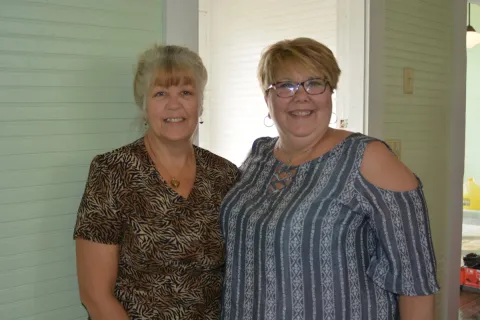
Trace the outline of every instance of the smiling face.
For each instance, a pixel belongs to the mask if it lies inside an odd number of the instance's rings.
[[[199,94],[196,87],[196,82],[192,74],[185,72],[175,72],[167,74],[159,72],[158,76],[154,80],[146,98],[146,118],[149,125],[149,129],[160,139],[168,141],[179,141],[191,139],[198,125],[199,111]]]
[[[272,120],[273,120],[280,135],[289,140],[305,138],[312,138],[323,135],[329,126],[332,110],[332,91],[329,85],[327,84],[324,92],[319,94],[310,94],[306,92],[304,87],[300,86],[294,95],[290,97],[279,97],[275,89],[271,88],[266,92],[265,97]],[[322,80],[312,80],[313,79],[324,79],[323,74],[313,74],[301,66],[293,65],[288,68],[284,68],[276,74],[276,83],[289,81],[287,82],[300,83],[311,79],[305,86],[322,84]],[[315,93],[315,90],[310,91]]]

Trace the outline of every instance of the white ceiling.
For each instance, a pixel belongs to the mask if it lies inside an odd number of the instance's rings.
[[[480,0],[470,0],[469,2],[473,4],[480,4]]]

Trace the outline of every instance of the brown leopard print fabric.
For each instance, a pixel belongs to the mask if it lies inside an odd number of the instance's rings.
[[[142,138],[129,145],[94,158],[91,165],[84,195],[78,212],[74,236],[99,243],[120,245],[118,276],[114,293],[129,315],[131,320],[162,319],[194,319],[217,320],[220,315],[220,300],[223,277],[224,255],[223,241],[219,227],[219,206],[224,196],[238,178],[238,169],[234,164],[199,147],[195,147],[197,167],[196,179],[189,197],[185,199],[179,195],[163,181],[148,155]]]

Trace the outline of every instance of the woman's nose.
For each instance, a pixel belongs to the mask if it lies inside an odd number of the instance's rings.
[[[303,85],[300,85],[294,96],[296,100],[297,99],[307,99],[309,94],[306,91]]]

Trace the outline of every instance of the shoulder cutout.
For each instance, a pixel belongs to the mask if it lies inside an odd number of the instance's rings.
[[[411,172],[409,168],[405,165],[390,151],[386,145],[379,141],[374,141],[367,145],[364,153],[360,171],[361,175],[370,183],[380,188],[397,192],[401,192],[413,190],[419,187],[418,181],[415,175]]]

